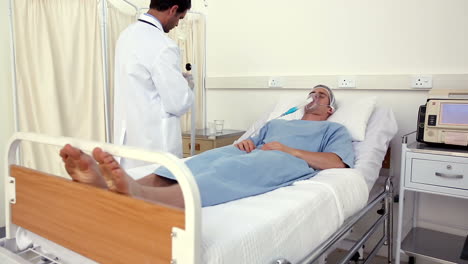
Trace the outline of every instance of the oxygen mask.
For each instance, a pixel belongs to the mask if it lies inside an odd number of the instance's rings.
[[[305,111],[312,111],[316,109],[320,106],[330,106],[330,104],[321,104],[319,103],[320,99],[326,98],[327,96],[326,94],[320,93],[314,91],[310,93],[306,101],[306,102],[310,102],[305,106]]]

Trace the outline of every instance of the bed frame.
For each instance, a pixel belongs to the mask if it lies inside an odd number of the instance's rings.
[[[338,263],[342,264],[347,263],[351,260],[355,261],[359,260],[359,263],[369,263],[376,255],[381,248],[385,245],[387,246],[387,263],[392,263],[393,253],[393,185],[391,175],[385,179],[385,185],[380,193],[375,197],[370,199],[367,205],[357,213],[345,220],[342,226],[329,238],[325,241],[305,258],[299,263],[313,263],[320,259],[322,255],[330,250],[335,248],[336,244],[344,239],[358,222],[366,215],[374,210],[376,205],[380,204],[383,206],[376,213],[380,215],[379,218],[374,221],[359,240],[355,241],[355,243],[348,252]],[[364,258],[362,249],[366,242],[379,228],[383,229],[383,233],[378,242],[371,250],[368,255]],[[277,264],[284,263],[290,263],[278,261]]]
[[[143,151],[135,148],[60,137],[52,137],[29,133],[16,133],[10,141],[6,172],[6,238],[0,242],[0,260],[7,259],[13,263],[27,263],[18,256],[13,245],[14,235],[18,226],[22,227],[99,263],[149,263],[196,264],[201,263],[201,207],[199,191],[191,173],[182,161],[169,153]],[[157,163],[167,167],[176,177],[182,189],[185,205],[184,210],[132,198],[17,165],[18,148],[21,141],[27,141],[56,146],[62,146],[69,143],[86,151],[90,151],[95,147],[101,147],[113,155]],[[362,247],[371,235],[382,226],[384,231],[383,236],[364,262],[368,262],[384,244],[388,245],[388,263],[391,263],[392,249],[392,232],[393,190],[390,176],[386,181],[385,189],[363,209],[345,221],[341,228],[299,263],[312,263],[318,260],[346,236],[355,224],[377,204],[382,203],[381,215],[345,257],[338,263],[347,263]],[[285,259],[278,259],[273,263],[280,264],[291,263]],[[52,258],[48,258],[53,263],[58,263]]]
[[[12,239],[18,226],[24,227],[28,230],[100,263],[200,263],[201,219],[201,207],[199,191],[190,171],[181,160],[169,153],[143,151],[135,148],[61,137],[52,137],[29,133],[16,133],[10,141],[5,185],[7,206],[6,211],[6,239]],[[172,172],[179,182],[184,196],[185,211],[159,204],[150,203],[111,192],[12,164],[17,164],[18,147],[21,141],[27,141],[56,146],[71,144],[85,151],[90,151],[95,147],[101,147],[113,155],[126,157],[164,165]]]

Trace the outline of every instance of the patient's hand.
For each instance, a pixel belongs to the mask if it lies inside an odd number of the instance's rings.
[[[248,139],[246,139],[234,145],[237,147],[237,148],[248,153],[249,153],[256,148],[252,140]]]
[[[292,152],[294,149],[287,146],[279,142],[273,141],[275,142],[270,142],[263,145],[261,149],[264,150],[276,150],[284,152],[292,155]]]

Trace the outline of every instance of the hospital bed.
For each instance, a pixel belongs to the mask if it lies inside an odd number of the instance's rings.
[[[368,257],[369,261],[383,244],[387,244],[390,264],[392,253],[392,211],[393,191],[390,177],[383,180],[384,184],[371,196],[369,191],[378,180],[382,161],[390,141],[396,132],[396,124],[392,110],[377,106],[371,113],[365,132],[365,140],[354,143],[356,155],[356,168],[324,170],[314,177],[268,193],[201,209],[199,194],[191,173],[181,161],[169,154],[143,151],[131,148],[65,138],[56,138],[19,132],[12,141],[9,153],[8,177],[6,181],[6,231],[7,235],[0,243],[0,263],[81,263],[169,263],[173,264],[194,263],[313,263],[321,261],[350,231],[357,222],[376,205],[382,204],[381,216],[370,227],[340,263],[346,263],[376,230],[383,229],[384,234]],[[174,173],[181,186],[186,207],[184,211],[160,204],[150,203],[81,184],[16,165],[16,150],[21,141],[30,141],[59,146],[69,143],[89,151],[97,145],[115,155],[162,164]],[[141,173],[148,168],[141,168]]]

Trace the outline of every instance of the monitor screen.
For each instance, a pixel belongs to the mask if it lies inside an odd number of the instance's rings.
[[[440,124],[451,125],[468,125],[468,103],[464,104],[458,103],[441,103],[441,111]]]

